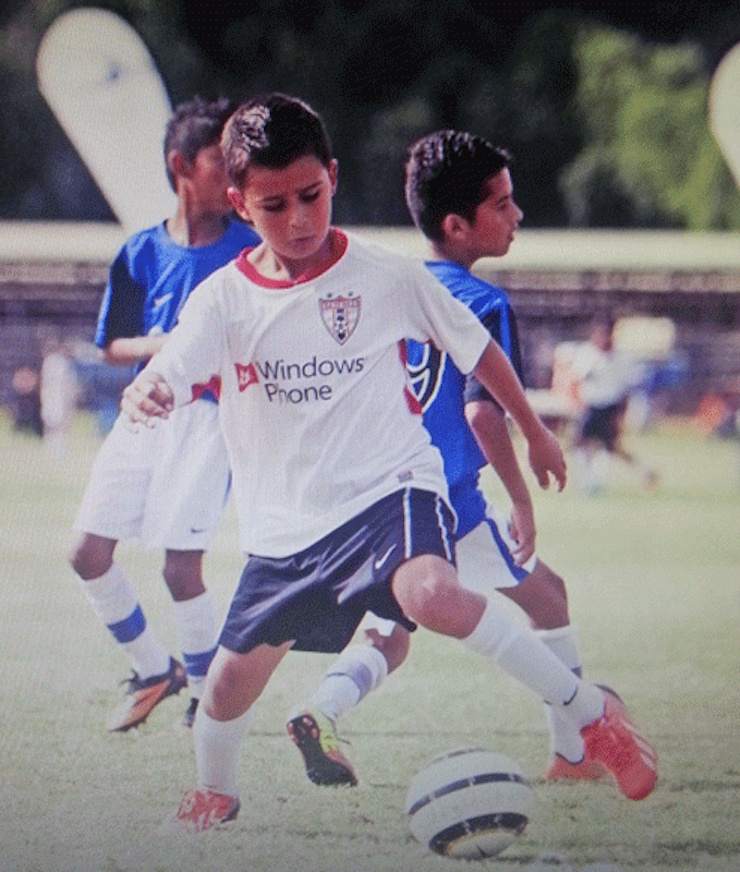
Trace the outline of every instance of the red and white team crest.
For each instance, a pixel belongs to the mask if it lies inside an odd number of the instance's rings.
[[[342,346],[354,332],[360,317],[361,307],[361,297],[330,296],[319,300],[320,310],[322,321],[333,338]]]
[[[258,379],[257,373],[253,364],[243,365],[244,364],[235,363],[237,378],[239,392],[243,392],[249,385],[257,383]]]

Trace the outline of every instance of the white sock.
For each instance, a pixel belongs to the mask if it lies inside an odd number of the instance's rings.
[[[582,661],[579,643],[578,644],[577,628],[573,623],[552,629],[536,631],[536,634],[559,660],[573,672],[580,677],[582,668]]]
[[[98,578],[87,581],[79,578],[84,593],[96,614],[117,642],[127,653],[134,669],[142,679],[161,674],[169,669],[170,657],[168,652],[148,627],[141,607],[133,590],[119,566],[113,563],[107,572]]]
[[[472,633],[462,641],[468,648],[495,662],[511,675],[561,711],[580,728],[596,720],[603,713],[604,699],[602,692],[594,686],[582,681],[561,662],[535,634],[520,622],[500,610],[489,600],[478,624]]]
[[[242,742],[247,734],[251,717],[251,709],[236,719],[225,721],[218,721],[210,717],[205,711],[203,706],[199,706],[193,728],[193,736],[199,786],[223,794],[235,797],[239,795],[238,784],[238,767]]]
[[[326,672],[311,702],[331,720],[336,722],[341,715],[355,706],[370,692],[378,688],[387,675],[387,661],[381,652],[372,645],[356,644],[345,650]]]
[[[209,591],[205,592],[189,600],[173,603],[175,622],[183,658],[183,664],[187,675],[189,690],[193,697],[200,698],[208,667],[215,653],[219,630],[219,625],[217,621],[215,599]]]
[[[593,484],[598,488],[602,488],[606,486],[611,470],[611,456],[606,449],[598,449],[593,456],[591,463],[591,472]]]
[[[584,746],[580,733],[571,720],[559,709],[545,703],[545,714],[549,729],[551,752],[575,764],[584,758]],[[582,663],[576,627],[572,624],[550,630],[538,631],[536,634],[552,652],[573,672],[580,677],[582,670]]]

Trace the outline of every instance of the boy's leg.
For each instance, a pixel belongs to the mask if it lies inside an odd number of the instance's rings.
[[[167,550],[163,574],[173,601],[175,619],[191,700],[183,721],[185,727],[192,725],[210,662],[215,654],[220,626],[217,619],[215,600],[212,594],[205,589],[202,577],[203,550],[184,551]]]
[[[330,720],[335,721],[381,685],[387,676],[401,664],[407,655],[409,646],[409,633],[402,627],[394,622],[384,621],[388,625],[388,633],[382,632],[373,625],[359,627],[364,631],[365,643],[359,642],[346,648],[330,666],[310,702],[310,707],[317,708]]]
[[[515,586],[503,588],[499,591],[519,606],[529,618],[532,627],[546,646],[578,677],[582,677],[582,663],[576,628],[569,621],[566,589],[563,580],[541,560],[537,560],[532,572]],[[545,716],[548,724],[552,757],[548,769],[547,778],[595,779],[604,774],[603,767],[583,759],[584,749],[582,737],[574,724],[553,706],[545,704]]]
[[[83,532],[73,548],[71,563],[80,581],[83,592],[97,616],[131,660],[133,670],[124,699],[109,716],[107,726],[110,731],[125,731],[142,723],[157,704],[166,697],[176,693],[185,685],[185,676],[181,665],[172,658],[148,625],[136,594],[119,566],[113,560],[116,544],[115,540]]]
[[[238,764],[242,742],[248,730],[252,705],[260,695],[278,664],[291,647],[291,643],[287,642],[278,647],[261,645],[244,655],[219,647],[212,661],[194,724],[194,738],[198,783],[198,787],[186,793],[177,812],[177,818],[187,829],[202,830],[234,818],[239,811],[238,786]]]
[[[410,560],[400,566],[393,579],[393,591],[405,614],[427,629],[460,639],[466,646],[492,660],[547,701],[556,706],[569,706],[569,711],[581,727],[597,718],[603,710],[603,695],[598,689],[582,682],[524,625],[481,595],[467,590],[458,583],[455,567],[438,557],[422,556]]]
[[[292,646],[292,642],[285,642],[278,646],[260,645],[245,654],[232,651],[222,646],[218,647],[209,670],[203,692],[201,706],[210,718],[223,722],[238,718],[250,708],[261,694],[275,669]]]
[[[496,607],[492,601],[459,587],[453,567],[440,558],[425,556],[411,559],[399,567],[393,579],[393,592],[406,615],[428,629],[461,639],[468,648],[495,662],[572,720],[583,735],[587,756],[606,764],[622,794],[632,799],[640,799],[652,792],[657,776],[656,755],[649,743],[634,729],[617,697],[581,680],[560,661],[534,633]]]
[[[289,732],[303,754],[310,779],[321,784],[354,783],[355,776],[347,760],[336,747],[335,720],[378,685],[384,673],[373,665],[378,660],[390,670],[400,664],[407,654],[408,634],[397,624],[394,631],[384,638],[376,631],[371,646],[352,646],[331,666],[310,706],[289,724]],[[488,525],[483,523],[458,544],[461,567],[465,566],[466,580],[476,584],[475,590],[492,592],[499,584],[514,583],[519,576],[510,570],[505,554],[498,552],[504,546],[492,535]],[[520,586],[524,595],[511,597],[541,623],[551,625],[567,619],[567,606],[564,583],[541,563],[542,571],[535,569]],[[429,562],[443,571],[449,579],[437,579],[441,587],[452,582],[444,597],[459,596],[468,603],[477,602],[479,611],[474,614],[473,621],[452,635],[465,636],[470,634],[474,621],[480,619],[483,600],[470,590],[460,588],[452,565],[433,557],[425,556],[411,561],[399,570],[402,575],[406,570]],[[508,661],[508,654],[503,654],[500,662],[508,671],[527,682],[517,668],[532,671],[531,663],[517,664],[515,655]],[[572,760],[580,761],[584,753],[578,726],[564,717],[579,746]],[[444,628],[432,627],[446,634],[448,617],[458,611],[451,601],[442,603]],[[418,618],[420,604],[407,600],[401,604],[413,616]],[[567,695],[571,696],[577,684],[571,675],[566,685]],[[595,706],[589,713],[591,720],[599,713],[600,708]],[[592,696],[603,707],[601,693]],[[430,591],[421,586],[424,597]],[[528,658],[531,651],[523,650],[523,655]],[[305,730],[303,722],[310,718]],[[512,630],[519,625],[511,623]],[[397,644],[400,636],[403,646]],[[560,674],[568,677],[564,669]]]
[[[190,693],[190,701],[183,718],[184,726],[192,726],[205,675],[217,644],[220,627],[213,597],[206,589],[203,578],[203,555],[212,542],[229,490],[230,474],[224,443],[219,429],[217,404],[203,399],[180,409],[155,430],[161,430],[156,446],[157,453],[151,469],[151,479],[140,523],[142,541],[150,547],[163,549],[165,553],[163,576],[174,604],[174,616]]]
[[[364,631],[366,643],[353,644],[346,648],[330,666],[309,703],[290,716],[287,727],[290,736],[302,755],[308,778],[317,785],[357,785],[357,777],[351,763],[341,749],[336,724],[339,717],[356,706],[372,691],[376,690],[390,673],[403,662],[409,650],[409,632],[394,622],[377,618],[369,613],[359,629]]]
[[[173,658],[148,626],[136,594],[118,565],[113,562],[114,552],[118,541],[139,536],[151,479],[151,466],[157,455],[157,434],[155,430],[133,435],[119,418],[98,452],[75,522],[75,528],[78,532],[69,561],[82,583],[83,591],[101,621],[129,656],[133,667],[133,676],[127,682],[127,691],[123,701],[109,717],[108,728],[114,731],[124,731],[142,723],[160,701],[185,686],[186,681],[183,667]]]
[[[537,559],[532,571],[515,586],[500,588],[500,592],[517,604],[526,614],[534,630],[549,630],[563,627],[570,623],[565,585],[562,579],[545,564],[541,560]]]

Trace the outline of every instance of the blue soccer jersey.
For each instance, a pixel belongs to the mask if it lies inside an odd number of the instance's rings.
[[[408,341],[407,346],[407,364],[414,392],[422,407],[424,423],[434,444],[442,455],[451,501],[458,518],[457,536],[462,537],[485,518],[485,499],[478,488],[479,471],[487,463],[465,418],[464,409],[466,402],[479,399],[492,399],[484,387],[472,376],[464,376],[447,357],[431,345]],[[502,290],[472,275],[463,267],[454,262],[427,262],[427,267],[450,292],[473,311],[506,353],[521,379],[522,373],[521,358],[515,319],[506,295]]]
[[[257,245],[260,240],[253,230],[241,222],[231,221],[220,239],[210,245],[189,247],[180,246],[169,237],[163,223],[135,234],[123,246],[111,266],[98,320],[95,342],[98,347],[105,347],[118,338],[169,333],[174,326],[181,307],[191,290],[213,272],[233,259],[244,249]]]

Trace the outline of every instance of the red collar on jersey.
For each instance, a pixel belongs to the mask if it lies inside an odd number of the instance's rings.
[[[348,239],[345,233],[336,228],[331,228],[328,235],[329,247],[329,257],[318,265],[305,271],[294,280],[275,280],[264,276],[257,271],[248,259],[248,255],[253,249],[246,249],[239,254],[236,259],[237,268],[253,283],[266,288],[285,289],[310,281],[316,278],[340,260],[347,250],[348,244]]]

